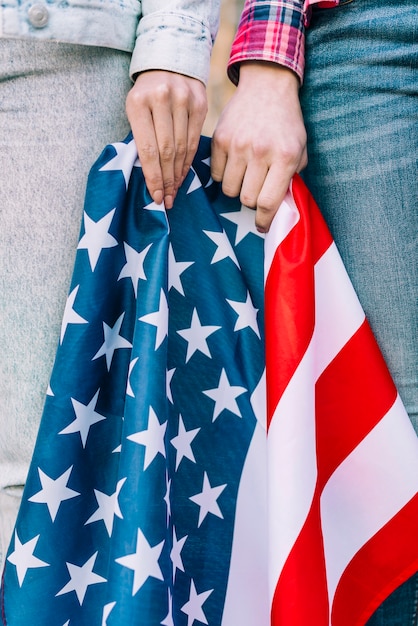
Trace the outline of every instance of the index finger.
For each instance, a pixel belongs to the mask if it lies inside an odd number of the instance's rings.
[[[293,171],[285,170],[277,164],[273,164],[268,171],[262,187],[257,199],[255,222],[257,229],[261,232],[267,232],[271,225],[273,219],[285,197],[288,190],[293,173]]]
[[[151,112],[147,109],[143,109],[140,114],[131,121],[131,126],[146,184],[150,194],[156,204],[162,204],[164,197],[164,191],[162,170],[160,163],[157,139],[155,132]]]

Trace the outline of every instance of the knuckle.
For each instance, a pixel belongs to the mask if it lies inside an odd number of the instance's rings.
[[[173,95],[174,99],[177,106],[182,107],[187,107],[187,106],[189,102],[189,94],[188,90],[183,88],[184,87],[178,87],[174,89]]]
[[[204,97],[197,97],[194,101],[194,108],[197,115],[202,116],[206,116],[206,115],[208,111],[208,104],[206,96],[202,96]]]
[[[281,151],[281,159],[284,164],[289,166],[297,163],[300,154],[297,146],[289,145],[283,147]]]
[[[304,152],[304,142],[295,139],[288,142],[281,147],[281,158],[283,162],[287,165],[296,165],[300,163],[302,156]]]
[[[222,149],[220,150],[225,151],[230,142],[229,133],[225,131],[221,128],[217,128],[214,133],[212,140],[212,145],[214,149]]]
[[[163,184],[164,188],[165,191],[172,190],[174,187],[174,178],[172,177],[167,177],[169,178],[164,178]]]
[[[126,99],[125,107],[128,117],[143,106],[145,103],[144,94],[139,90],[131,89],[128,93]]]
[[[252,148],[252,152],[254,157],[256,160],[260,160],[265,159],[265,158],[271,151],[271,147],[266,141],[258,140],[254,142],[253,143]]]
[[[254,196],[248,193],[242,192],[240,196],[240,200],[243,205],[247,207],[252,208],[256,207],[257,204],[256,199]]]
[[[238,191],[232,184],[223,182],[222,186],[222,190],[225,195],[229,197],[235,197],[238,195]]]
[[[194,156],[197,151],[199,143],[199,140],[193,138],[189,140],[188,151],[190,154]]]
[[[243,135],[237,135],[239,136],[234,136],[232,143],[231,141],[231,146],[233,151],[238,154],[242,154],[246,153],[249,147],[249,142],[245,136]]]
[[[269,214],[274,211],[278,208],[277,199],[270,195],[260,195],[258,199],[257,205],[257,209],[263,214]]]
[[[142,101],[143,99],[142,91],[137,89],[132,88],[128,93],[126,98],[126,102],[129,103],[135,103],[139,101]]]
[[[141,161],[154,161],[158,159],[158,152],[156,146],[150,143],[144,143],[139,146],[139,156]]]
[[[147,186],[151,191],[159,189],[161,189],[162,183],[161,176],[157,173],[152,172],[148,174],[147,173],[146,180]]]
[[[176,144],[176,157],[183,160],[187,152],[187,146],[185,141],[181,140],[178,140]]]
[[[166,143],[162,145],[161,145],[159,150],[160,156],[160,160],[163,162],[171,162],[174,158],[174,146],[171,144]]]
[[[170,93],[171,91],[169,85],[163,82],[161,82],[155,89],[153,96],[155,99],[159,104],[163,104],[167,103],[170,99]]]

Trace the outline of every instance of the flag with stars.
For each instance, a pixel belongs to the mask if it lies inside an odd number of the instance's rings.
[[[210,178],[210,140],[203,138],[194,165],[178,194],[174,208],[168,212],[153,203],[147,191],[132,137],[107,147],[91,170],[73,278],[64,313],[58,349],[34,455],[3,575],[0,618],[3,626],[186,626],[355,625],[417,567],[417,550],[406,550],[416,512],[417,440],[371,336],[361,337],[367,368],[378,367],[368,410],[387,388],[372,418],[362,415],[358,433],[352,426],[353,402],[332,421],[332,415],[348,374],[338,370],[338,358],[365,322],[328,232],[301,181],[297,177],[266,239],[255,230],[253,212],[223,195]],[[393,541],[377,562],[370,547],[376,536],[386,539],[402,531],[402,541]],[[375,469],[374,449],[390,458],[388,469]],[[312,408],[322,393],[328,412]],[[353,604],[351,592],[361,599]]]

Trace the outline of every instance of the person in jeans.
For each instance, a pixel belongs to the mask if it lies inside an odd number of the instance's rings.
[[[372,0],[289,1],[246,0],[229,61],[229,76],[239,86],[222,114],[214,134],[212,153],[212,176],[229,196],[240,195],[243,204],[256,209],[255,220],[260,231],[267,231],[275,213],[284,197],[293,174],[300,171],[326,219],[415,429],[418,430],[418,274],[417,251],[418,217],[417,203],[418,45],[416,1]],[[406,583],[381,606],[369,622],[369,626],[412,626],[417,624],[418,577]]]
[[[106,144],[122,140],[132,128],[148,187],[155,201],[171,206],[176,190],[187,172],[196,150],[207,107],[205,85],[208,78],[210,54],[218,23],[219,0],[169,0],[163,3],[153,0],[112,0],[98,4],[85,0],[75,3],[52,3],[41,0],[26,0],[16,3],[0,0],[0,435],[0,571],[7,550],[32,452],[57,343],[76,250],[88,171]]]

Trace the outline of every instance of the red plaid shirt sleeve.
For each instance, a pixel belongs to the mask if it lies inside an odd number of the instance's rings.
[[[274,62],[287,67],[294,71],[303,82],[305,43],[305,29],[308,22],[311,4],[318,3],[324,7],[335,6],[339,0],[329,0],[324,2],[319,0],[313,0],[306,2],[299,0],[246,0],[232,48],[228,68],[228,74],[232,81],[237,85],[239,74],[239,64],[244,61],[254,60]]]

